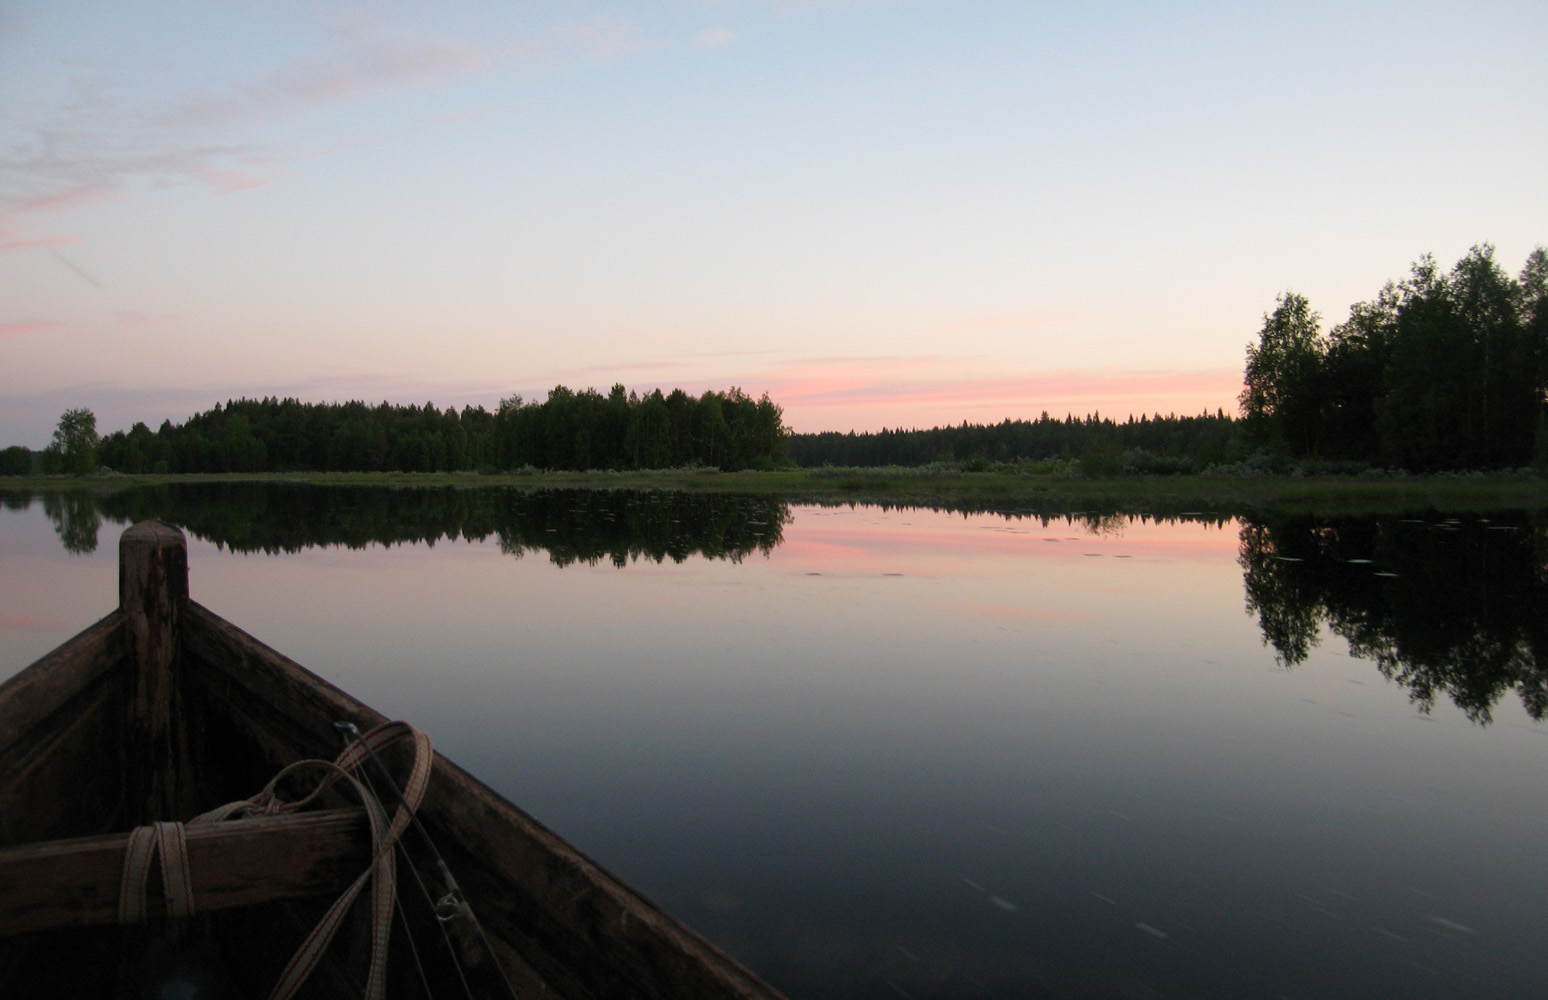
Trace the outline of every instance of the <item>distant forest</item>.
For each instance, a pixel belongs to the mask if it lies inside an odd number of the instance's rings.
[[[524,467],[562,470],[663,468],[702,465],[726,469],[771,468],[787,462],[782,411],[765,396],[755,401],[737,389],[694,397],[680,390],[639,396],[616,384],[606,397],[591,388],[579,393],[559,385],[541,403],[510,396],[493,414],[480,407],[438,409],[433,405],[310,404],[293,399],[234,400],[177,424],[166,421],[153,433],[143,422],[100,439],[100,464],[125,473],[163,472],[406,471],[507,470]]]
[[[1354,471],[1375,466],[1419,471],[1548,467],[1548,249],[1536,248],[1515,280],[1500,267],[1489,244],[1477,245],[1447,273],[1428,255],[1327,333],[1304,295],[1282,294],[1247,351],[1239,418],[1220,410],[1195,416],[1051,417],[920,429],[793,434],[784,426],[782,410],[765,395],[755,401],[737,388],[695,397],[680,390],[639,395],[615,384],[608,394],[555,387],[541,403],[510,396],[496,410],[303,402],[293,399],[236,400],[153,432],[144,423],[98,438],[90,410],[72,408],[62,417],[52,445],[39,454],[17,446],[0,451],[0,475],[89,471],[100,465],[123,473],[174,473],[315,471],[608,470],[710,467],[731,471],[789,466],[918,466],[942,462],[970,469],[1060,463],[1089,474],[1198,472],[1213,466],[1238,471]]]
[[[800,466],[916,466],[934,463],[960,463],[971,469],[994,463],[1080,460],[1083,471],[1102,474],[1124,472],[1166,473],[1191,472],[1235,458],[1240,423],[1220,410],[1214,415],[1131,417],[1122,423],[1099,416],[1054,418],[1045,412],[1036,420],[1010,420],[988,425],[968,424],[924,430],[883,430],[878,433],[844,433],[792,434],[789,446],[790,455]]]

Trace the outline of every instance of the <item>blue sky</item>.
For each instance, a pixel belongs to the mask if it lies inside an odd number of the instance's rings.
[[[1245,346],[1281,290],[1299,290],[1333,323],[1428,251],[1448,266],[1476,242],[1490,241],[1513,273],[1548,232],[1543,166],[1548,148],[1548,8],[1541,4],[1090,4],[684,0],[678,2],[86,4],[21,0],[0,5],[0,442],[41,446],[65,406],[92,406],[103,430],[184,417],[231,396],[266,395],[491,405],[510,392],[541,397],[553,384],[769,391],[797,430],[918,426],[1023,416],[1233,408]]]

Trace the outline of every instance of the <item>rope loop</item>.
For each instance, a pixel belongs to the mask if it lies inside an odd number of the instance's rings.
[[[396,884],[394,846],[420,805],[427,789],[434,753],[428,737],[401,720],[378,725],[355,740],[333,761],[307,759],[286,766],[254,796],[217,807],[193,818],[187,825],[199,825],[235,819],[291,814],[308,805],[336,783],[343,782],[361,801],[368,816],[373,852],[372,862],[325,912],[284,969],[268,1000],[290,1000],[315,969],[364,886],[371,884],[372,952],[365,993],[367,1000],[381,1000],[385,995],[385,977]],[[183,822],[157,822],[131,831],[121,882],[118,919],[121,924],[146,923],[148,879],[159,852],[168,916],[175,920],[189,917],[196,911]],[[404,739],[412,744],[412,760],[400,802],[391,817],[376,796],[351,773],[372,755]],[[289,802],[280,796],[279,787],[289,777],[307,771],[322,771],[313,789],[301,798]]]

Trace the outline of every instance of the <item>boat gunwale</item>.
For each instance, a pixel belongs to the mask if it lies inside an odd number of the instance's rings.
[[[179,798],[228,791],[221,783],[251,780],[249,771],[267,769],[257,786],[239,789],[249,795],[280,767],[306,757],[332,757],[338,750],[335,722],[346,720],[365,728],[387,720],[385,716],[187,597],[186,540],[180,530],[156,521],[127,528],[120,543],[120,607],[0,684],[0,804],[9,796],[30,805],[65,778],[60,769],[72,764],[120,778],[130,797],[91,821],[108,825],[90,830],[67,824],[54,837],[92,836],[135,824],[133,793],[140,788],[152,804],[157,790],[170,789]],[[751,971],[455,763],[437,752],[431,787],[419,814],[440,843],[491,939],[496,959],[523,989],[572,998],[701,998],[717,1000],[781,1000],[781,995]],[[23,831],[0,830],[0,846],[44,845],[48,824],[37,818]],[[147,675],[167,678],[152,701],[142,706]],[[175,752],[142,757],[139,750],[164,740]],[[68,816],[70,796],[57,796],[52,811]],[[146,776],[146,759],[172,773]],[[237,761],[236,774],[221,773],[219,761]],[[207,752],[229,738],[209,763],[194,748]],[[0,938],[0,950],[12,941],[30,949],[24,938]],[[104,755],[101,768],[88,763],[92,752]]]

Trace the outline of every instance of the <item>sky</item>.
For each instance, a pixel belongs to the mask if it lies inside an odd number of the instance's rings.
[[[1246,348],[1282,291],[1305,293],[1330,325],[1430,252],[1446,267],[1485,241],[1512,275],[1548,236],[1548,4],[1534,3],[1060,3],[953,0],[510,0],[500,3],[0,0],[0,443],[43,447],[64,408],[91,407],[102,432],[184,418],[231,397],[489,406],[512,394],[541,400],[554,385],[768,392],[794,431],[871,430],[1058,415],[1234,411]]]

